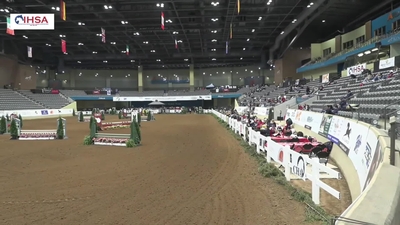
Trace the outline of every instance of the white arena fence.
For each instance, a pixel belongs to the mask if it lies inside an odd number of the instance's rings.
[[[222,120],[226,122],[235,133],[242,136],[245,141],[248,141],[249,146],[255,146],[258,153],[264,155],[267,162],[272,163],[272,162],[278,167],[284,167],[284,174],[287,181],[294,179],[310,180],[312,183],[312,199],[315,204],[320,205],[320,188],[326,191],[336,198],[340,200],[340,193],[336,190],[320,180],[322,173],[326,177],[337,179],[341,179],[341,174],[337,171],[320,163],[318,158],[311,158],[307,155],[304,155],[292,150],[288,147],[285,147],[271,140],[271,138],[264,136],[259,132],[255,131],[242,122],[229,117],[212,109],[212,113]]]

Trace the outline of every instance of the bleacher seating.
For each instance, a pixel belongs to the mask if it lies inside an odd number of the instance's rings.
[[[41,105],[18,93],[10,89],[0,89],[0,98],[1,102],[0,106],[0,110],[13,110],[32,109],[41,109],[45,108]]]
[[[33,93],[29,90],[20,90],[19,93],[30,99],[35,102],[43,106],[42,108],[54,109],[58,109],[63,107],[69,104],[70,103],[67,98],[59,94],[51,94]]]
[[[59,92],[68,97],[79,96],[83,96],[87,95],[85,91],[81,90],[62,90]]]

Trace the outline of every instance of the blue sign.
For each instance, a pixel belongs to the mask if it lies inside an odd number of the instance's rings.
[[[49,115],[48,110],[41,110],[41,114],[44,115],[48,115],[48,113]]]
[[[113,101],[113,97],[111,96],[99,97],[101,96],[73,96],[75,97],[70,97],[72,100],[77,101],[96,101],[100,100]]]
[[[214,99],[218,99],[219,97],[219,99],[224,98],[224,99],[231,98],[238,98],[243,94],[223,94],[225,95],[212,94],[212,98]]]
[[[295,72],[300,73],[317,69],[329,66],[338,64],[345,61],[347,57],[355,55],[366,51],[375,48],[375,43],[373,43],[360,48],[359,48],[341,55],[336,57],[334,57],[325,61],[298,68]]]

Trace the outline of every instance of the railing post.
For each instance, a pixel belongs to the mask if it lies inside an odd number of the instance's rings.
[[[395,116],[392,116],[390,119],[390,134],[389,132],[390,140],[390,164],[394,166],[395,166],[395,151],[396,151],[395,147],[395,143],[397,135],[398,124]]]

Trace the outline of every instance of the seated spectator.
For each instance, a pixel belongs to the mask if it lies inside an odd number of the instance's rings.
[[[343,97],[339,103],[339,109],[342,110],[346,110],[347,104],[345,97],[344,99]]]
[[[390,72],[388,76],[388,78],[392,78],[394,76],[393,72]]]
[[[310,87],[308,85],[306,89],[306,94],[309,95],[310,93]]]
[[[346,99],[350,99],[354,96],[352,92],[350,91],[352,90],[348,90],[348,92],[345,97]]]
[[[328,105],[325,111],[326,114],[330,114],[333,115],[333,108],[330,104],[329,107]]]

